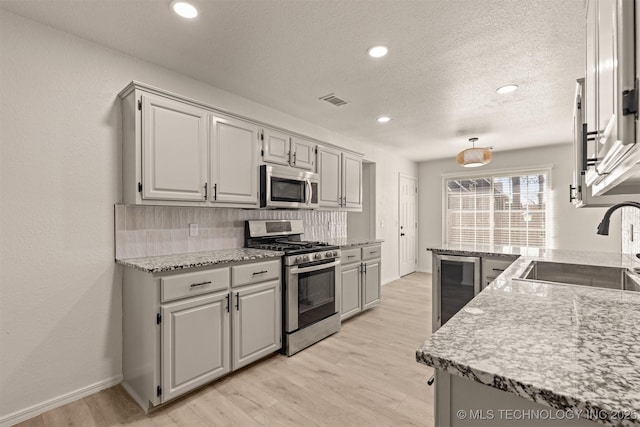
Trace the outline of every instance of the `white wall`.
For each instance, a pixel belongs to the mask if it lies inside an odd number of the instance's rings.
[[[377,237],[388,239],[383,248],[383,280],[397,276],[397,241],[394,226],[397,222],[397,172],[416,175],[417,165],[399,157],[387,150],[344,138],[330,131],[162,68],[3,11],[0,17],[0,138],[0,210],[0,289],[0,424],[17,420],[30,408],[73,394],[93,385],[98,388],[118,381],[121,374],[121,269],[114,264],[114,203],[121,201],[121,112],[117,93],[132,80],[137,80],[250,117],[364,153],[367,159],[377,163],[378,215]]]
[[[621,244],[619,214],[612,217],[609,237],[596,235],[596,229],[606,209],[602,208],[590,208],[576,209],[568,201],[568,188],[572,178],[573,152],[571,143],[559,145],[494,153],[493,161],[487,165],[470,171],[474,173],[503,169],[523,168],[546,165],[553,165],[551,181],[553,226],[550,237],[550,247],[557,249],[590,250],[609,252],[620,252]],[[426,251],[427,247],[442,244],[441,228],[442,220],[442,174],[456,172],[463,174],[467,171],[456,164],[453,158],[419,163],[419,271],[431,271],[431,252]]]

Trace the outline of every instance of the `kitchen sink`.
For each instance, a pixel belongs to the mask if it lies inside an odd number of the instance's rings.
[[[524,271],[518,278],[521,280],[530,280],[586,286],[633,291],[640,291],[640,274],[634,269],[630,269],[618,267],[612,267],[588,265],[539,261],[531,261]]]

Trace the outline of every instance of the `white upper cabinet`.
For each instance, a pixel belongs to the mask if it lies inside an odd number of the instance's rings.
[[[342,181],[343,207],[347,208],[362,209],[362,157],[351,153],[342,153]]]
[[[263,161],[265,162],[293,167],[306,170],[313,170],[315,166],[316,152],[316,144],[310,141],[297,137],[292,136],[266,127],[263,132]]]
[[[290,157],[290,136],[281,132],[266,128],[263,134],[263,160],[266,162],[284,165],[288,165]]]
[[[150,94],[144,94],[141,101],[142,115],[142,198],[152,200],[204,201],[207,170],[207,156],[206,111],[177,101]]]
[[[301,169],[309,170],[313,170],[315,166],[316,154],[316,144],[310,141],[297,137],[291,137],[290,148],[291,146],[291,166]]]
[[[343,152],[334,148],[318,146],[317,157],[318,161],[317,170],[320,180],[320,189],[319,206],[322,208],[336,208],[353,211],[362,211],[362,156],[347,152]]]
[[[640,181],[640,149],[636,143],[636,127],[638,104],[636,65],[637,51],[635,29],[635,13],[633,0],[589,0],[587,6],[586,35],[586,47],[585,118],[587,127],[586,140],[587,144],[582,143],[588,162],[585,174],[585,182],[592,196],[638,193]]]
[[[211,187],[209,191],[209,201],[218,204],[237,204],[256,207],[258,203],[258,159],[260,147],[260,128],[252,123],[220,115],[212,114],[210,127],[211,155],[210,161],[211,169]]]
[[[355,154],[327,148],[323,152],[323,165],[317,165],[318,156],[317,143],[303,137],[292,135],[216,109],[208,105],[137,82],[132,82],[118,94],[122,100],[122,202],[126,204],[181,206],[259,208],[259,166],[264,162],[289,168],[320,173],[325,170],[320,198],[320,207],[361,211],[361,188],[362,182],[361,159]]]
[[[320,179],[318,203],[320,207],[333,208],[339,208],[341,205],[342,180],[341,175],[341,151],[332,148],[319,146],[317,156],[317,171]]]

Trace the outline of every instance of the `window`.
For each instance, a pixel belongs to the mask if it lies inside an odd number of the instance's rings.
[[[454,178],[445,178],[445,239],[447,244],[508,246],[545,248],[547,244],[549,179],[549,170],[472,177]]]

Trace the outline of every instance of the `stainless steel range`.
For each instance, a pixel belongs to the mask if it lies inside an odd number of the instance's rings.
[[[245,243],[246,247],[283,251],[285,255],[283,261],[283,353],[290,356],[340,330],[339,295],[337,288],[339,281],[340,248],[321,242],[309,242],[301,241],[301,236],[304,232],[302,220],[261,220],[257,221],[247,221],[245,225]]]

